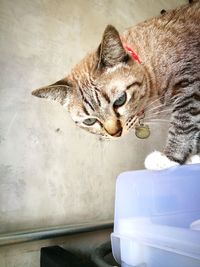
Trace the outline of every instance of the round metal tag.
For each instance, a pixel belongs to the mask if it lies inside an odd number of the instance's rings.
[[[148,126],[146,125],[140,124],[142,125],[137,126],[135,129],[135,135],[140,139],[145,139],[149,137],[150,135],[150,130]]]

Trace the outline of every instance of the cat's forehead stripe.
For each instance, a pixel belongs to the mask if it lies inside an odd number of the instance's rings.
[[[94,90],[97,101],[99,106],[101,106],[101,104],[98,94],[96,90]]]
[[[102,92],[102,95],[109,104],[111,102],[109,97],[106,92]]]
[[[87,115],[89,116],[90,115],[88,111],[84,105],[82,105],[83,112]]]
[[[84,94],[84,93],[80,87],[79,86],[79,90],[83,101],[94,111],[95,110],[91,103],[89,102]]]

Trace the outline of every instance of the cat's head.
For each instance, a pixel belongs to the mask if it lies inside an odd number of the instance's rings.
[[[80,127],[92,133],[111,138],[122,136],[135,126],[138,122],[139,117],[142,115],[145,103],[145,94],[144,73],[142,65],[135,61],[130,54],[124,47],[117,31],[113,26],[109,25],[105,29],[101,43],[97,50],[88,55],[78,64],[75,67],[67,77],[51,85],[33,91],[32,94],[39,97],[57,101],[67,109],[75,123]]]

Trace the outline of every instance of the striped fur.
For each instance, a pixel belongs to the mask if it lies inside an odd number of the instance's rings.
[[[200,1],[196,1],[190,5],[186,5],[171,11],[164,12],[160,17],[150,19],[127,30],[120,36],[115,28],[109,25],[105,30],[101,43],[97,50],[86,56],[72,71],[68,76],[53,85],[35,90],[32,95],[53,99],[57,101],[67,108],[76,124],[80,127],[92,133],[101,135],[107,138],[115,138],[123,135],[133,129],[141,122],[148,124],[152,123],[169,122],[169,132],[164,154],[171,160],[183,164],[190,155],[200,153]],[[142,64],[137,63],[124,48],[125,43],[138,54]],[[115,105],[125,97],[126,101],[120,106]]]

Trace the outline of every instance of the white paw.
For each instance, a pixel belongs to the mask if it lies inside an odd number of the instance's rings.
[[[191,156],[190,156],[186,162],[186,164],[195,164],[200,163],[200,155],[193,155]]]
[[[146,168],[146,169],[153,170],[160,170],[168,168],[179,165],[177,162],[172,161],[169,159],[162,153],[158,151],[154,151],[146,157],[144,164]]]

